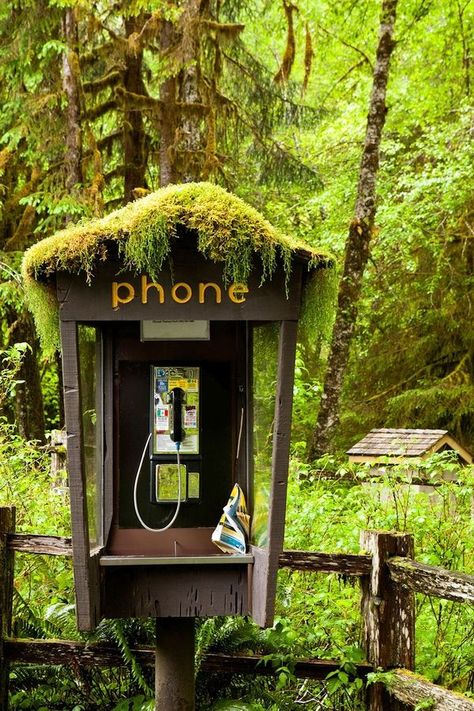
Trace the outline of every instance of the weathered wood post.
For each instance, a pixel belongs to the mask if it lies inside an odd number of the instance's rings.
[[[194,618],[157,618],[156,623],[155,680],[155,705],[156,711],[172,710],[176,711],[194,711],[195,705],[194,659],[195,645],[195,623]]]
[[[362,551],[372,555],[372,571],[370,576],[361,577],[362,593],[362,610],[364,625],[364,642],[367,659],[375,669],[381,668],[385,670],[400,667],[410,670],[414,668],[414,631],[415,623],[414,594],[392,581],[386,561],[393,556],[414,558],[414,543],[412,534],[402,534],[373,531],[362,531],[360,540]],[[399,705],[388,693],[382,684],[375,684],[368,687],[368,711],[400,711],[406,707]]]
[[[11,635],[12,609],[14,566],[14,552],[8,548],[7,534],[14,532],[15,528],[16,511],[14,507],[0,507],[0,711],[7,711],[8,705],[8,693],[9,665],[4,650],[4,640]]]

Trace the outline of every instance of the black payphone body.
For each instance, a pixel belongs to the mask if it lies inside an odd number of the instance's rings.
[[[177,366],[153,365],[150,372],[151,391],[150,396],[150,497],[152,502],[157,504],[173,502],[185,503],[189,500],[200,500],[200,475],[202,458],[200,452],[200,368],[196,366]]]

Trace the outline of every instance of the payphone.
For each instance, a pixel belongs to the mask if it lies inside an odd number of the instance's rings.
[[[154,365],[150,367],[150,431],[144,447],[134,482],[134,505],[136,515],[140,523],[146,530],[159,533],[171,527],[176,520],[182,503],[192,500],[199,501],[201,463],[199,421],[200,371],[199,367],[164,366]],[[140,512],[137,497],[137,491],[147,449],[149,449],[150,471],[150,502],[155,505],[176,503],[175,509],[171,519],[163,527],[155,528],[145,522]]]
[[[172,476],[174,463],[172,455],[179,451],[182,470],[181,497],[182,501],[199,499],[200,475],[201,468],[200,437],[200,367],[152,366],[150,375],[151,385],[151,411],[150,415],[152,435],[150,444],[151,482],[151,500],[155,503],[174,501],[177,497],[176,486],[177,476]]]

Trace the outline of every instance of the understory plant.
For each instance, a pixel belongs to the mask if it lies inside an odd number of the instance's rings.
[[[318,551],[356,553],[360,551],[359,538],[361,530],[368,529],[413,533],[416,560],[448,569],[474,574],[474,522],[472,518],[472,506],[474,499],[474,466],[460,466],[451,452],[445,452],[423,460],[398,465],[382,464],[376,469],[363,465],[341,464],[332,458],[323,459],[313,468],[294,460],[290,479],[285,548]],[[360,593],[358,584],[335,575],[279,571],[279,611],[296,630],[308,629],[326,643],[323,656],[337,655],[348,645],[359,645],[361,640]],[[420,594],[416,598],[416,670],[436,682],[468,693],[473,689],[472,666],[474,655],[474,619],[469,604],[451,602]],[[422,490],[412,483],[414,475],[424,480],[428,488]]]

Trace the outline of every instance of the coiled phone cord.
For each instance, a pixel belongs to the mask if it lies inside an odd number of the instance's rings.
[[[137,498],[138,482],[145,457],[148,445],[153,434],[150,432],[146,441],[135,478],[133,494],[135,513],[143,528],[152,532],[163,532],[169,529],[177,519],[181,504],[181,482],[180,459],[180,442],[176,442],[177,463],[178,473],[178,499],[176,509],[172,518],[168,524],[161,528],[153,528],[147,525],[143,520],[139,512]]]

